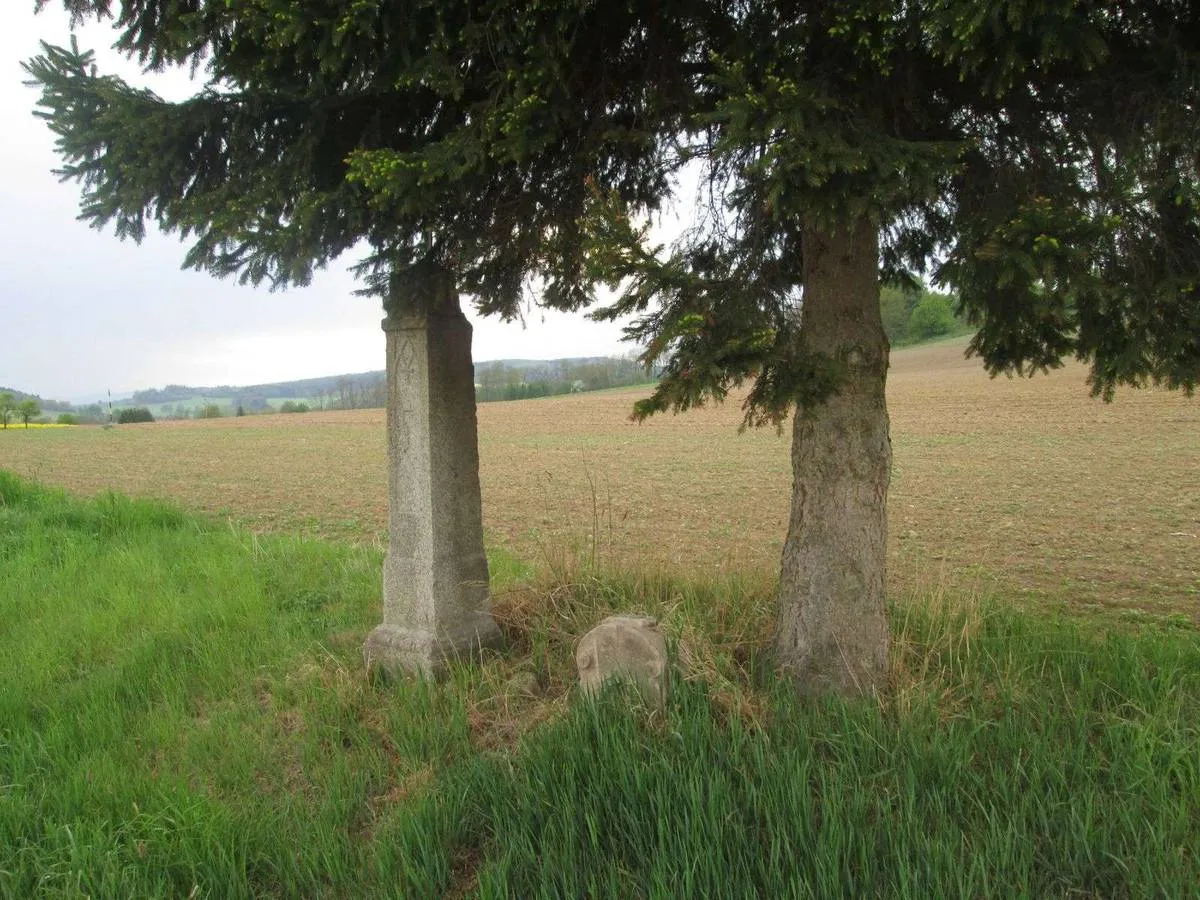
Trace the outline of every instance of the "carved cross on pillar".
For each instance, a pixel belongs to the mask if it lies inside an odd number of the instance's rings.
[[[471,356],[471,329],[454,296],[447,296],[424,311],[390,312],[383,324],[387,345],[387,420],[389,480],[389,543],[383,574],[383,623],[371,632],[364,647],[367,664],[437,675],[453,657],[468,655],[499,640],[499,632],[490,612],[487,564],[483,549],[474,378]]]

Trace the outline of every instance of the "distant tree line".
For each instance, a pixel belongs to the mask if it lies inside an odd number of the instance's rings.
[[[147,407],[129,407],[118,410],[116,420],[118,424],[133,424],[150,422],[154,422],[154,417],[151,412]]]
[[[376,383],[383,380],[383,371],[368,372],[244,386],[223,385],[202,387],[174,384],[134,392],[130,398],[131,403],[147,405],[177,403],[215,397],[234,397],[233,407],[240,405],[247,411],[265,411],[272,399],[288,399],[312,402],[312,398],[322,397],[328,408],[342,408],[339,404],[347,404],[344,408],[354,408],[361,403],[364,394],[371,394]]]
[[[336,379],[333,384],[311,395],[311,403],[320,409],[335,409],[339,410],[381,408],[386,405],[387,394],[385,373],[377,372],[359,376],[342,376]]]
[[[84,404],[74,408],[71,412],[65,414],[74,417],[75,421],[68,424],[99,424],[109,421],[109,411],[102,403],[97,403]]]
[[[384,371],[371,372],[238,387],[229,386],[197,387],[177,384],[137,391],[119,405],[96,403],[74,405],[0,387],[0,394],[11,397],[8,407],[0,406],[0,424],[3,428],[27,414],[31,420],[45,413],[56,413],[59,424],[85,424],[150,422],[157,416],[149,407],[158,405],[157,418],[218,418],[223,416],[376,408],[386,405],[386,381]],[[623,357],[602,357],[549,360],[506,360],[479,362],[475,368],[477,402],[508,401],[628,386],[652,381],[657,373],[648,373],[633,353]],[[880,292],[884,323],[892,347],[968,332],[966,324],[955,313],[955,297],[927,290],[907,291],[887,286]]]
[[[118,405],[95,403],[75,405],[0,387],[0,397],[12,397],[7,406],[0,404],[0,428],[25,416],[47,422],[55,412],[58,424],[148,423],[157,419],[218,418],[226,416],[376,408],[385,407],[387,394],[385,372],[371,372],[238,387],[228,386],[198,387],[175,384],[137,391]],[[476,397],[478,402],[509,401],[643,384],[655,379],[656,373],[648,373],[634,352],[626,356],[538,360],[516,359],[480,362],[475,365]],[[907,291],[885,286],[881,295],[884,324],[893,347],[969,331],[955,312],[955,297],[926,290]]]
[[[13,391],[0,391],[0,425],[6,430],[13,418],[19,418],[27,428],[32,420],[42,413],[37,399],[25,395],[19,399]]]
[[[891,286],[886,286],[881,289],[880,299],[884,326],[890,345],[896,347],[970,332],[970,326],[956,313],[956,298],[950,294],[940,293],[926,289],[906,290]]]
[[[476,396],[478,402],[506,401],[612,388],[644,383],[652,379],[643,366],[631,355],[626,357],[571,359],[548,361],[505,361],[478,363],[475,368]]]

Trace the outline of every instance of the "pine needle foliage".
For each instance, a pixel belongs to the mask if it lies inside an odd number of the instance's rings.
[[[111,17],[120,50],[152,70],[190,66],[204,74],[197,96],[175,104],[96,71],[88,51],[50,46],[26,67],[41,90],[41,109],[58,136],[64,176],[84,185],[84,219],[138,240],[151,223],[191,241],[186,265],[254,283],[302,284],[331,259],[365,244],[364,291],[383,297],[420,296],[432,270],[449,272],[483,311],[512,318],[533,283],[546,306],[572,310],[590,304],[601,281],[623,289],[599,317],[636,316],[629,333],[665,371],[659,390],[637,413],[690,407],[749,379],[748,422],[778,421],[792,404],[819,402],[839,380],[833,351],[799,348],[804,225],[836,231],[866,217],[882,234],[880,270],[885,281],[910,282],[923,272],[954,292],[976,335],[970,347],[995,374],[1044,371],[1073,356],[1091,365],[1093,391],[1109,399],[1119,385],[1161,384],[1191,392],[1200,374],[1200,42],[1200,11],[1182,0],[1100,3],[1083,0],[776,2],[749,0],[464,2],[365,0],[63,0],[77,19]],[[682,240],[656,248],[642,227],[669,199],[676,176],[690,165],[700,173],[698,215]]]
[[[530,279],[539,278],[545,305],[571,310],[593,300],[582,274],[580,219],[590,176],[638,205],[655,206],[668,191],[658,145],[679,127],[679,71],[673,65],[693,41],[673,15],[647,26],[636,7],[581,2],[540,4],[359,1],[205,0],[71,0],[65,5],[79,19],[113,17],[118,49],[152,70],[189,66],[203,76],[196,96],[174,103],[97,71],[91,51],[47,45],[26,67],[41,92],[40,108],[58,137],[62,176],[83,185],[83,219],[139,241],[151,225],[190,241],[185,266],[280,288],[308,283],[315,269],[364,244],[369,250],[358,268],[366,292],[386,299],[424,291],[432,273],[449,273],[485,312],[515,317]]]
[[[1200,14],[1187,3],[1010,2],[993,4],[939,0],[914,3],[741,3],[728,6],[726,24],[733,37],[709,47],[707,73],[675,158],[699,171],[698,216],[690,232],[670,246],[654,246],[633,205],[613,192],[593,204],[596,274],[626,289],[599,317],[641,316],[628,333],[665,362],[667,377],[638,413],[688,407],[750,378],[747,422],[777,421],[794,402],[803,408],[820,401],[837,381],[836,348],[802,349],[803,226],[836,232],[866,216],[881,232],[881,281],[913,285],[922,274],[957,294],[960,312],[977,332],[969,347],[993,373],[1032,374],[1074,357],[1091,365],[1091,391],[1110,400],[1117,386],[1157,384],[1192,392],[1200,375],[1200,116]]]

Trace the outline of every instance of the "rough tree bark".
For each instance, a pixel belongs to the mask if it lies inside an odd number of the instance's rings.
[[[885,393],[889,348],[881,318],[878,277],[879,252],[876,228],[869,221],[860,220],[837,232],[806,228],[802,240],[804,280],[800,339],[807,351],[831,358],[842,375],[837,391],[825,401],[797,409],[794,417],[792,455],[794,481],[788,534],[783,547],[775,644],[778,663],[795,678],[802,693],[812,695],[866,695],[884,688],[888,672],[889,636],[885,605],[886,498],[890,475],[891,451]]]

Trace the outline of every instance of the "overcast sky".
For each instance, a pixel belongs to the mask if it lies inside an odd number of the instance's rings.
[[[68,20],[58,7],[33,15],[33,0],[15,0],[0,32],[0,174],[0,385],[52,399],[82,399],[174,383],[201,385],[259,383],[383,368],[383,347],[378,300],[353,296],[354,280],[345,269],[354,259],[339,259],[307,289],[270,293],[180,268],[185,248],[175,237],[154,234],[139,246],[76,221],[80,190],[74,182],[60,183],[51,171],[59,164],[48,127],[32,113],[37,91],[25,86],[21,62],[38,53],[38,40],[68,44]],[[619,326],[536,309],[527,313],[525,326],[472,316],[475,360],[623,354]],[[133,70],[109,50],[116,32],[91,25],[80,33],[81,46],[98,50],[101,71],[127,75]],[[165,96],[177,95],[186,82],[178,77],[171,82],[149,84]]]

